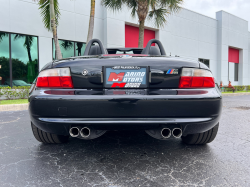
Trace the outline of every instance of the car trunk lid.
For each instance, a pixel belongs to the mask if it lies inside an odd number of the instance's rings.
[[[74,88],[81,89],[95,89],[124,88],[119,86],[113,87],[112,86],[113,83],[137,83],[139,82],[131,82],[132,76],[130,76],[130,81],[124,81],[125,75],[132,72],[137,73],[136,75],[141,75],[139,76],[134,76],[134,80],[137,78],[142,78],[142,72],[146,73],[143,77],[143,83],[138,87],[126,87],[129,88],[138,88],[167,89],[178,88],[181,71],[183,67],[199,68],[199,63],[196,61],[192,61],[179,58],[169,57],[151,57],[153,56],[144,57],[140,56],[138,57],[126,55],[124,56],[109,56],[96,58],[86,57],[59,61],[58,63],[54,63],[53,68],[62,67],[70,67]],[[124,78],[117,80],[118,76],[113,77],[111,82],[108,81],[111,74],[114,75],[118,75],[123,72]]]

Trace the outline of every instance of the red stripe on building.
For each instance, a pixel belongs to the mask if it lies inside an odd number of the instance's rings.
[[[228,56],[229,60],[227,61],[235,63],[239,63],[239,50],[238,49],[230,48],[229,49],[229,58]]]
[[[139,28],[137,27],[132,26],[128,25],[125,25],[125,46],[126,48],[133,47],[138,47],[139,33]],[[144,31],[144,45],[143,45],[145,48],[149,40],[154,39],[155,39],[155,31],[150,30],[146,29]],[[155,46],[155,44],[152,45]]]

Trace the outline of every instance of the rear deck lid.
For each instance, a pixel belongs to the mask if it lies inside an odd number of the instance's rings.
[[[162,57],[142,56],[136,57],[130,56],[126,58],[123,55],[122,57],[118,56],[103,56],[98,58],[86,57],[67,60],[64,60],[60,63],[54,64],[54,68],[65,67],[69,67],[71,70],[71,74],[73,82],[74,88],[81,89],[98,89],[121,88],[138,88],[167,89],[178,88],[180,77],[181,72],[183,67],[199,68],[199,64],[198,61],[194,61],[186,60],[180,58],[168,57]]]

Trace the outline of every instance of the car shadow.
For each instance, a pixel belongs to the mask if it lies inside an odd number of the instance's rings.
[[[187,145],[182,142],[180,138],[170,138],[165,141],[155,139],[146,134],[144,131],[130,131],[109,131],[99,138],[92,140],[84,140],[76,138],[70,138],[68,143],[59,145],[47,144],[40,144],[39,149],[41,150],[37,154],[49,153],[54,155],[58,158],[70,163],[71,167],[78,167],[80,162],[93,162],[105,164],[112,164],[117,163],[118,165],[127,164],[125,165],[132,164],[137,160],[147,160],[153,163],[155,162],[159,163],[161,162],[171,166],[171,163],[178,162],[188,163],[193,158],[202,154],[213,159],[212,153],[208,145]]]
[[[163,186],[159,184],[169,183],[178,184],[178,180],[184,180],[187,178],[200,180],[198,175],[208,171],[203,169],[207,167],[207,163],[212,163],[214,158],[213,153],[208,145],[200,146],[192,146],[182,143],[181,139],[170,139],[166,141],[158,140],[151,137],[143,131],[108,131],[102,136],[93,140],[83,140],[71,137],[68,143],[55,145],[51,144],[40,144],[34,156],[35,161],[33,167],[36,168],[42,168],[41,173],[44,175],[47,171],[47,175],[61,178],[66,177],[72,186],[77,185],[77,181],[85,181],[92,186],[100,183],[109,184],[123,184],[126,186],[139,186],[139,184],[146,184],[150,186]],[[214,172],[212,168],[209,172]]]

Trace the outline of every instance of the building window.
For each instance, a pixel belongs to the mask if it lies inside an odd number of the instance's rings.
[[[8,82],[10,82],[10,75],[9,58],[10,56],[9,51],[9,34],[4,32],[0,32],[0,63],[1,67],[0,72],[0,76],[2,80],[0,82],[0,87],[7,86],[8,86]]]
[[[239,65],[238,63],[234,63],[234,81],[238,81],[238,75],[239,67],[238,69]]]
[[[83,56],[85,50],[86,44],[82,42],[77,42],[66,40],[59,40],[59,45],[61,50],[62,56],[63,58],[67,58],[77,56]],[[56,53],[55,48],[54,41],[52,38],[53,48],[53,59],[55,59]]]
[[[37,37],[27,35],[15,34],[11,34],[11,46],[12,68],[12,80],[13,78],[12,85],[15,86],[26,86],[25,83],[28,84],[27,86],[31,84],[38,75],[38,52]]]
[[[0,66],[1,64],[0,75],[2,76],[1,85],[4,86],[30,86],[31,84],[38,75],[39,64],[38,61],[38,41],[37,37],[28,35],[9,33],[0,32]]]
[[[203,63],[209,68],[210,68],[210,60],[209,59],[205,59],[199,58],[199,61]]]

